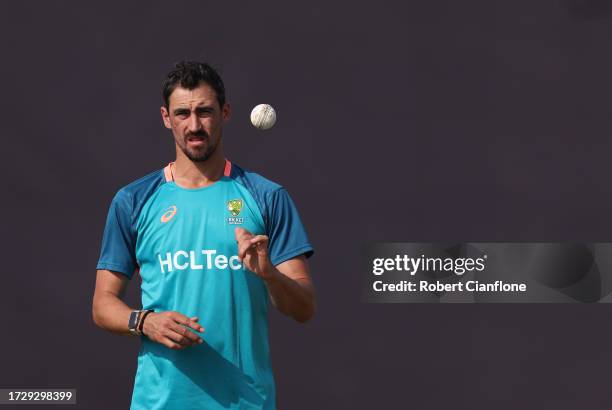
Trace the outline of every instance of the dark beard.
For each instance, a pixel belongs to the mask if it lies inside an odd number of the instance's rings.
[[[212,154],[216,151],[217,145],[209,145],[204,152],[198,153],[191,152],[185,147],[181,147],[183,152],[191,161],[196,162],[204,162],[209,159]]]
[[[210,137],[204,133],[198,133],[186,136],[184,140],[184,145],[180,147],[184,154],[193,162],[204,162],[208,160],[216,150],[219,142],[213,145],[210,142]],[[199,151],[195,152],[189,151],[187,147],[188,145],[187,139],[191,136],[196,136],[204,138],[207,140],[208,144],[203,153]]]

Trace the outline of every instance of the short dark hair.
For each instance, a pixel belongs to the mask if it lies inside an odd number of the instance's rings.
[[[216,93],[219,104],[222,109],[225,103],[225,89],[223,81],[215,69],[206,63],[191,61],[181,61],[176,63],[173,70],[169,72],[163,84],[163,101],[166,108],[169,108],[169,97],[177,86],[191,90],[195,89],[202,83],[208,84]]]

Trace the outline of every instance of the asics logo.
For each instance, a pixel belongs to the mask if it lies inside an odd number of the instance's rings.
[[[170,221],[173,218],[177,211],[177,207],[173,205],[169,207],[161,217],[160,220],[162,223],[166,223]]]

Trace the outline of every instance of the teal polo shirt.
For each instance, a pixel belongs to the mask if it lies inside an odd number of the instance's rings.
[[[238,259],[234,229],[239,226],[254,234],[269,235],[269,253],[272,264],[276,265],[301,255],[311,256],[313,252],[295,206],[285,189],[263,177],[227,161],[223,177],[210,186],[193,189],[182,188],[172,180],[169,165],[122,188],[112,200],[107,219],[97,268],[118,272],[131,279],[137,270],[142,278],[141,287],[142,308],[158,312],[177,311],[189,317],[198,316],[205,331],[198,334],[205,343],[178,350],[172,350],[143,336],[133,390],[131,409],[275,409],[275,385],[270,359],[268,336],[268,320],[269,298],[265,284],[258,276],[246,269]]]

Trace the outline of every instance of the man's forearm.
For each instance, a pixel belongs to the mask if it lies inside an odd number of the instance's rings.
[[[102,293],[94,297],[92,313],[94,322],[100,327],[111,332],[122,335],[131,335],[128,326],[130,315],[133,310],[127,305],[116,295],[109,293]]]
[[[305,322],[313,317],[315,310],[315,300],[314,289],[310,283],[306,281],[302,282],[298,279],[292,279],[286,276],[274,268],[274,272],[265,281],[269,293],[271,298],[278,310],[287,315],[292,317],[299,322]]]

